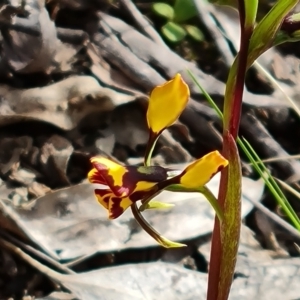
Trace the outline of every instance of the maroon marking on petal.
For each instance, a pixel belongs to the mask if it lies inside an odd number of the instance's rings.
[[[95,191],[94,191],[97,197],[97,194],[105,204],[105,205],[98,199],[97,199],[99,203],[105,207],[107,210],[109,207],[109,201],[110,197],[112,194],[110,190],[99,189],[95,189]]]
[[[132,192],[128,187],[115,185],[113,186],[111,186],[112,192],[117,196],[121,196],[125,195],[125,196],[129,195]],[[122,179],[123,185],[124,183],[124,179]],[[134,185],[134,189],[135,187],[137,185]]]
[[[95,193],[101,196],[101,197],[105,197],[107,195],[112,193],[110,190],[106,189],[95,189]]]
[[[96,162],[93,163],[95,169],[96,169],[103,179],[105,183],[104,184],[109,186],[114,194],[117,196],[128,195],[130,192],[128,188],[129,187],[123,186],[114,185],[115,180],[114,180],[113,176],[109,174],[109,170],[106,166],[106,165]]]
[[[129,196],[129,197],[132,202],[136,202],[140,200],[146,195],[147,195],[147,192],[143,191],[137,191],[133,193]]]
[[[107,167],[103,164],[97,162],[93,162],[93,165],[95,169],[96,169],[99,174],[101,174],[102,177],[105,181],[107,174],[108,176],[108,171],[109,171]]]
[[[92,164],[96,170],[97,169],[99,172],[103,173],[102,172],[108,171],[108,169],[106,165],[98,162],[99,161],[95,160],[92,162]]]
[[[173,177],[163,181],[159,183],[158,184],[157,186],[159,190],[163,190],[164,189],[170,185],[176,184],[180,184],[181,177],[185,174],[185,171],[182,172],[182,173]]]
[[[211,175],[210,179],[212,179],[216,174],[224,169],[224,166],[222,165],[220,165],[217,170],[216,172]]]
[[[120,204],[122,200],[122,198],[115,197],[111,197],[110,200],[112,204],[112,206],[110,210],[110,213],[109,218],[111,219],[115,219],[121,215],[124,211]]]
[[[158,187],[158,185],[156,185],[150,189],[146,191],[139,191],[135,192],[129,196],[129,197],[132,202],[136,202],[140,200],[143,204],[143,200],[148,199],[154,197],[159,194],[162,190],[161,191]]]
[[[147,198],[153,195],[158,193],[158,189],[157,186],[154,186],[154,187],[146,191],[139,191],[132,193],[129,197],[130,200],[134,203],[147,197]],[[122,200],[122,198],[116,197],[111,197],[110,200],[112,204],[112,206],[110,210],[110,216],[108,216],[112,219],[114,219],[120,216],[124,211],[120,204]]]
[[[122,186],[114,185],[114,180],[113,176],[109,174],[109,171],[106,166],[100,163],[94,162],[94,166],[97,171],[97,176],[101,177],[104,181],[102,184],[108,185],[116,196],[128,196],[134,191],[136,187],[138,182],[143,181],[150,182],[154,182],[154,183],[163,181],[167,179],[167,171],[165,168],[158,166],[142,167],[144,166],[135,167],[137,166],[127,166],[124,168],[128,171],[123,175],[122,182]]]
[[[167,179],[167,172],[165,168],[158,166],[143,167],[143,166],[138,167],[134,166],[129,166],[125,168],[127,168],[128,172],[124,175],[123,180],[123,186],[128,188],[128,195],[129,195],[133,192],[137,185],[137,183],[142,181],[149,182],[157,183],[163,181]]]
[[[105,180],[102,176],[100,172],[98,170],[94,169],[95,171],[93,176],[89,178],[91,179],[90,180],[94,183],[100,184],[107,185],[106,181]]]
[[[136,169],[138,173],[139,178],[143,181],[154,182],[159,182],[164,180],[168,177],[166,169],[160,166],[152,166],[144,167],[146,166],[141,166]]]

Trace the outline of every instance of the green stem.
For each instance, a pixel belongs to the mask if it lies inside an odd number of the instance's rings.
[[[164,247],[167,248],[172,248],[185,247],[186,245],[179,243],[173,242],[161,235],[150,225],[142,215],[136,203],[131,204],[131,209],[134,217],[141,227],[152,237],[160,244]],[[154,134],[150,131],[149,139],[148,142],[145,155],[144,165],[146,166],[150,166],[151,164],[151,159],[153,151],[159,136]],[[142,204],[141,207],[142,211],[143,209],[156,194],[152,196],[145,200],[146,205]]]
[[[147,222],[139,211],[138,207],[137,206],[135,202],[131,207],[132,213],[136,220],[143,229],[161,245],[166,248],[174,248],[185,247],[186,245],[184,244],[173,242],[161,235]]]
[[[166,188],[166,190],[173,192],[197,192],[203,194],[208,201],[214,209],[217,216],[221,223],[223,221],[224,215],[222,210],[217,199],[216,198],[207,186],[203,186],[199,188],[195,189],[189,189],[185,188],[180,185],[172,185]]]
[[[147,207],[150,201],[161,192],[160,189],[159,191],[151,195],[150,196],[143,199],[142,202],[141,206],[139,207],[139,211],[141,212],[145,210]]]
[[[216,198],[210,190],[205,186],[204,185],[201,189],[202,191],[199,190],[199,192],[203,194],[209,202],[215,211],[218,218],[221,224],[223,222],[224,216],[223,211],[222,211],[217,199]]]
[[[149,139],[147,145],[145,154],[144,163],[145,166],[150,166],[151,164],[151,160],[154,149],[158,139],[160,135],[161,134],[157,134],[157,135],[150,131]]]

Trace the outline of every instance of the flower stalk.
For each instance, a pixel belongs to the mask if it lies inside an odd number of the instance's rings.
[[[174,205],[151,200],[165,189],[175,192],[199,192],[205,195],[215,210],[218,218],[223,221],[223,214],[217,201],[205,185],[215,174],[219,172],[228,165],[228,161],[217,151],[213,151],[189,164],[184,170],[173,170],[159,166],[151,166],[151,159],[153,150],[159,137],[164,130],[174,124],[186,106],[189,98],[190,93],[189,88],[179,73],[174,78],[160,86],[155,87],[150,96],[147,114],[147,120],[149,131],[149,137],[144,160],[144,166],[125,166],[104,157],[93,157],[91,160],[93,167],[88,176],[91,183],[102,184],[108,187],[104,189],[95,188],[95,195],[98,201],[108,212],[108,218],[114,219],[120,216],[130,206],[134,217],[141,227],[161,245],[168,248],[183,247],[184,244],[173,242],[161,235],[146,221],[141,212],[147,209],[164,209],[169,208]],[[141,204],[139,208],[137,204],[139,200]]]
[[[241,223],[241,171],[240,160],[236,142],[240,122],[242,107],[242,101],[247,64],[248,51],[250,43],[250,39],[253,31],[255,18],[246,16],[245,3],[248,0],[239,0],[238,5],[240,20],[240,28],[241,32],[240,43],[240,50],[230,70],[226,86],[224,105],[223,134],[223,149],[222,154],[229,162],[229,167],[223,170],[221,177],[218,200],[224,214],[224,218],[222,224],[216,217],[213,233],[208,286],[207,295],[207,299],[214,300],[226,300],[228,297],[236,263]]]

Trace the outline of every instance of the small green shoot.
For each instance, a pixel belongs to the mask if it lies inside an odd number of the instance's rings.
[[[155,14],[164,18],[167,19],[166,24],[162,26],[161,30],[163,35],[171,42],[176,43],[180,42],[185,39],[188,34],[191,38],[196,41],[204,41],[204,36],[201,30],[197,27],[186,22],[195,17],[197,13],[194,4],[193,0],[175,0],[174,6],[161,2],[154,3],[152,7]]]

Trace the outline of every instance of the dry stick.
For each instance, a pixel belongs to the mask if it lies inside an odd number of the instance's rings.
[[[12,20],[14,21],[8,20],[4,20],[2,17],[0,20],[0,29],[10,29],[14,30],[28,34],[36,36],[38,36],[41,34],[39,25],[35,22],[33,22],[29,20],[21,18],[16,17]]]
[[[8,239],[13,243],[19,247],[24,249],[33,254],[39,257],[48,263],[52,265],[58,269],[68,274],[76,274],[76,272],[61,264],[45,254],[34,248],[24,243],[9,235],[5,232],[1,232],[1,235],[6,239]],[[1,240],[4,241],[4,240],[5,239]]]
[[[281,85],[261,64],[259,64],[256,60],[253,65],[259,72],[263,73],[267,78],[273,85],[276,88],[281,92],[286,100],[294,110],[297,114],[299,118],[300,116],[300,110],[295,102],[292,98],[288,96]]]
[[[18,256],[42,273],[51,278],[55,280],[59,280],[63,281],[63,279],[68,278],[67,275],[62,274],[55,271],[49,268],[38,261],[34,259],[29,255],[23,251],[23,250],[11,243],[1,238],[0,237],[0,242],[4,247],[8,249],[16,255]]]
[[[266,163],[276,162],[280,161],[289,160],[300,159],[300,154],[296,154],[298,155],[287,155],[283,156],[273,157],[266,159],[262,159],[261,162]],[[252,163],[248,163],[245,165],[249,165],[249,166],[253,165]],[[259,161],[255,161],[258,163],[259,163]]]
[[[132,2],[131,0],[119,0],[124,8],[128,11],[139,27],[144,33],[156,43],[161,45],[166,46],[166,45],[160,36],[157,32],[146,19],[140,12]]]
[[[87,254],[73,260],[65,263],[62,265],[69,268],[70,267],[71,267],[75,266],[82,262],[83,262],[87,259],[91,257],[91,256],[95,254],[96,253],[91,253],[93,254]]]
[[[219,53],[227,64],[231,64],[233,61],[234,57],[230,50],[228,43],[224,37],[224,34],[222,34],[220,29],[217,27],[216,20],[213,20],[213,16],[211,12],[214,8],[213,6],[205,1],[194,0],[194,4],[199,18],[204,23],[213,39],[218,45],[220,49]]]
[[[57,37],[64,42],[72,44],[83,44],[83,43],[88,41],[89,40],[89,36],[88,33],[82,30],[78,29],[73,29],[57,27]]]
[[[254,148],[259,149],[257,152],[260,152],[260,155],[266,157],[287,156],[288,154],[274,138],[270,134],[264,126],[255,116],[250,113],[245,113],[241,121],[241,128],[242,134],[251,144]],[[295,160],[292,161],[288,160],[275,162],[274,163],[281,173],[281,176],[285,179],[300,173],[300,162]]]

